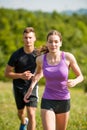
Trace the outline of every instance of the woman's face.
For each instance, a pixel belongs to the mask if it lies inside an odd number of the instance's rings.
[[[56,51],[60,50],[61,44],[62,46],[62,41],[60,41],[60,37],[59,36],[54,34],[55,35],[51,35],[48,37],[47,46],[49,50],[49,52],[58,52]]]

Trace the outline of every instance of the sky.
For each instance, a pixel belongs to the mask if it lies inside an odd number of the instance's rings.
[[[15,9],[21,9],[19,8],[24,9],[31,11],[36,11],[40,10],[44,12],[51,12],[55,10],[55,11],[60,12],[67,10],[71,10],[75,11],[82,8],[85,9],[87,9],[87,0],[0,0],[0,9],[1,7]]]

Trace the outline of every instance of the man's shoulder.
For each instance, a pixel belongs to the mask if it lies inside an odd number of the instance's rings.
[[[23,52],[23,47],[19,48],[13,53],[22,52]]]
[[[23,47],[20,48],[13,52],[13,55],[20,55],[18,54],[23,53]]]

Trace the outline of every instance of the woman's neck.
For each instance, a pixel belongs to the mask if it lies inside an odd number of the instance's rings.
[[[61,51],[56,53],[51,54],[53,53],[48,53],[47,56],[47,60],[48,64],[53,65],[57,65],[61,60]]]
[[[54,58],[60,57],[61,53],[61,51],[57,51],[56,53],[50,53],[49,51],[48,55],[49,57]]]

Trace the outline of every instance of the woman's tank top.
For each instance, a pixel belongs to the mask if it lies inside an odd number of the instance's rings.
[[[43,60],[43,72],[46,82],[45,90],[43,94],[43,98],[47,99],[58,100],[63,100],[70,99],[70,93],[67,86],[68,74],[68,67],[65,62],[65,55],[63,51],[62,53],[60,62],[56,65],[49,65],[47,62],[46,56],[47,56],[45,53]]]

